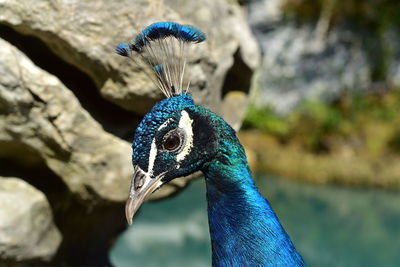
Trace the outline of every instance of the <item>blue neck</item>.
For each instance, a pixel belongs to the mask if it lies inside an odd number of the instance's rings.
[[[227,141],[220,143],[222,147],[215,160],[206,167],[203,171],[206,177],[209,223],[212,246],[212,256],[213,266],[305,266],[303,261],[268,203],[259,193],[251,177],[250,172],[243,149],[235,137]]]

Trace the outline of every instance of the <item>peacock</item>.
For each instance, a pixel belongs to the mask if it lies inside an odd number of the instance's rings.
[[[223,119],[204,107],[196,105],[188,91],[190,83],[184,84],[184,74],[186,65],[185,50],[188,45],[205,41],[207,36],[198,29],[190,25],[183,25],[173,22],[159,22],[150,25],[138,34],[134,40],[117,46],[115,51],[120,55],[130,58],[141,67],[150,71],[146,72],[167,97],[156,104],[140,123],[134,135],[132,159],[134,172],[125,211],[128,224],[132,224],[132,217],[146,198],[163,185],[176,178],[186,176],[200,170],[205,176],[207,194],[208,217],[212,251],[212,266],[306,266],[303,260],[279,221],[267,200],[261,196],[251,177],[251,173],[244,150],[237,138],[234,130]]]

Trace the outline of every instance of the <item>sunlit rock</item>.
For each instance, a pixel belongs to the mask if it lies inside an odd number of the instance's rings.
[[[126,109],[144,115],[154,104],[155,100],[160,99],[162,95],[144,72],[139,70],[136,64],[115,54],[114,49],[118,43],[130,41],[143,27],[158,21],[174,21],[196,25],[208,35],[208,41],[190,49],[189,54],[187,74],[191,82],[191,91],[199,103],[218,110],[221,102],[221,88],[227,73],[235,63],[233,57],[234,53],[240,49],[240,58],[251,70],[257,66],[259,54],[257,45],[251,34],[242,11],[238,4],[230,1],[217,1],[205,0],[193,2],[173,0],[165,1],[142,0],[133,2],[126,0],[115,3],[111,1],[59,1],[53,0],[23,1],[5,0],[0,4],[0,23],[5,24],[20,33],[32,35],[42,40],[60,58],[87,74],[94,82],[98,90],[104,98]]]
[[[36,260],[49,261],[56,253],[62,239],[61,235],[54,223],[51,208],[44,194],[20,179],[8,177],[0,177],[0,265],[3,266],[1,262],[18,262],[32,260]]]
[[[128,193],[132,169],[129,156],[132,151],[128,143],[105,132],[99,124],[84,110],[75,97],[57,78],[35,66],[24,54],[8,43],[0,39],[0,109],[2,114],[0,118],[0,141],[5,147],[19,147],[34,151],[40,156],[39,160],[43,160],[50,169],[62,178],[72,192],[79,194],[82,199],[87,199],[98,196],[102,199],[123,201]],[[19,151],[2,149],[1,154],[4,158],[12,154],[23,161],[23,150]]]

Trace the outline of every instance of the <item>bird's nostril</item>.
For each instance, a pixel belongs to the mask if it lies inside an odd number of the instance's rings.
[[[139,189],[144,185],[145,175],[141,173],[139,173],[137,177],[134,180],[134,186],[135,190],[138,190]]]

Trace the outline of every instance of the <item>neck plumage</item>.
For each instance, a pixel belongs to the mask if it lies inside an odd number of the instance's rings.
[[[212,254],[213,266],[305,266],[301,257],[297,252],[288,236],[268,203],[259,193],[251,177],[244,150],[234,134],[220,142],[219,152],[216,157],[203,171],[206,178],[209,224],[212,246]]]

